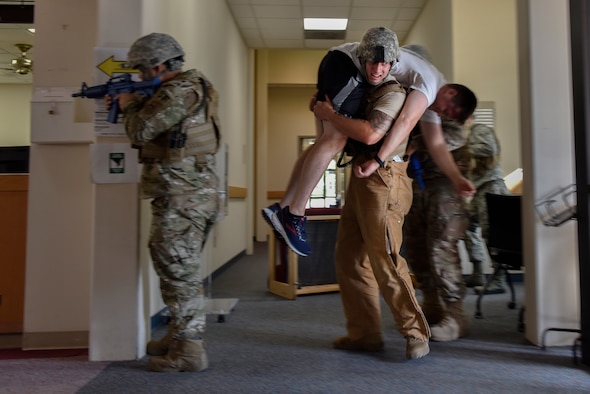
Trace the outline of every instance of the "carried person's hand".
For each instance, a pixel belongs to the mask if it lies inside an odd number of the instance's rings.
[[[318,119],[323,120],[327,120],[329,115],[335,112],[334,108],[330,100],[326,95],[326,101],[317,101],[314,106],[313,109],[314,114]]]
[[[374,160],[369,160],[360,164],[354,164],[353,169],[354,175],[359,178],[364,178],[368,177],[377,170],[380,166],[378,162]]]
[[[453,184],[455,189],[461,196],[466,197],[470,197],[474,195],[476,191],[476,188],[471,181],[470,181],[466,178],[462,176],[462,177],[459,178],[453,181]]]
[[[314,107],[317,101],[317,95],[318,91],[316,88],[316,90],[312,96],[310,100],[309,106],[309,110],[313,112],[314,111]]]

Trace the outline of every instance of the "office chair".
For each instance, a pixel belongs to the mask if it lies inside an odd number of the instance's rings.
[[[510,290],[511,298],[507,308],[515,309],[516,305],[515,300],[515,293],[511,277],[507,270],[520,270],[523,264],[522,253],[522,231],[521,208],[521,195],[505,195],[486,193],[486,198],[489,228],[488,233],[487,248],[492,261],[496,263],[493,274],[489,277],[478,297],[475,316],[477,318],[483,318],[481,310],[481,301],[487,289],[501,270],[505,272],[506,280]],[[518,330],[524,332],[524,325],[523,321],[524,307],[520,310]]]

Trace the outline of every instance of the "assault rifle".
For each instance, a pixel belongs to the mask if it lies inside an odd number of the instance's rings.
[[[153,95],[154,91],[161,83],[159,77],[149,81],[136,82],[131,80],[131,74],[127,73],[120,76],[110,78],[106,84],[93,86],[89,86],[83,81],[80,92],[72,94],[72,97],[95,98],[102,98],[108,94],[114,99],[117,94],[122,93],[137,93],[141,95],[149,97]],[[117,102],[113,102],[109,111],[107,120],[111,123],[117,123],[117,119],[120,112],[120,108]]]

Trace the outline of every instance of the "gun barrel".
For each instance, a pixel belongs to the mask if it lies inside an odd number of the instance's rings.
[[[77,97],[96,98],[101,98],[105,96],[108,92],[108,89],[106,85],[96,85],[98,86],[87,87],[83,87],[83,89],[79,92]]]
[[[84,97],[84,93],[87,87],[87,85],[84,81],[81,86],[80,92],[74,93],[73,92],[72,97]]]

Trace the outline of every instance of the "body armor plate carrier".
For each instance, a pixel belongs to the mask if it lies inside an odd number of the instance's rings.
[[[172,129],[167,131],[148,143],[141,147],[139,156],[142,163],[168,163],[181,161],[185,156],[195,156],[198,164],[207,164],[207,155],[215,154],[219,148],[221,136],[219,126],[218,111],[218,96],[213,86],[201,75],[199,79],[202,92],[198,95],[202,96],[189,111],[190,115]]]

